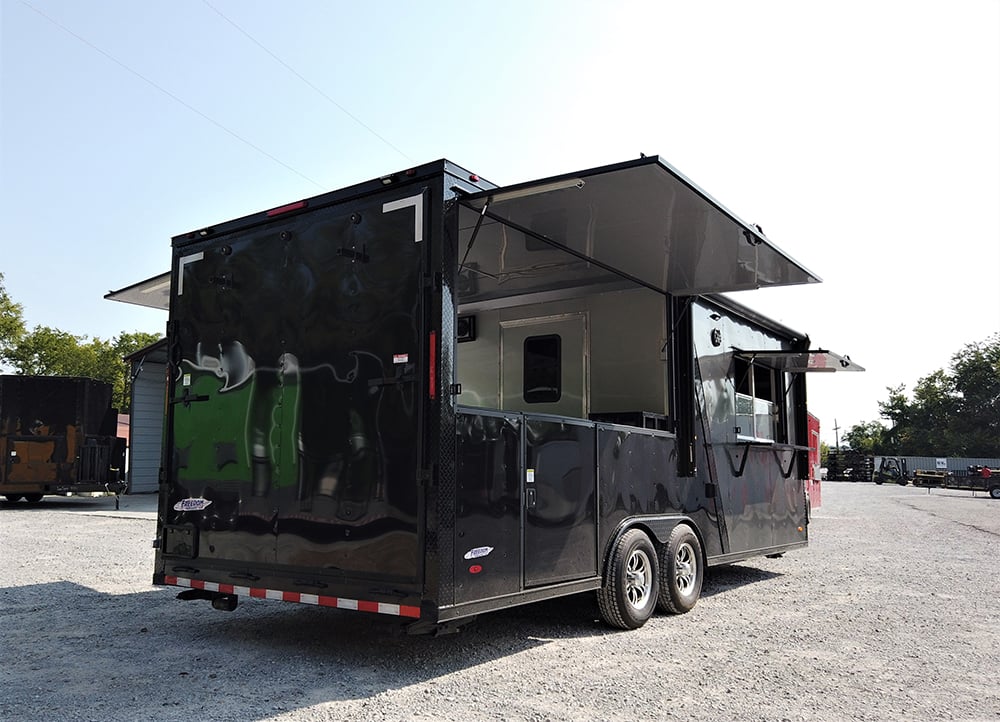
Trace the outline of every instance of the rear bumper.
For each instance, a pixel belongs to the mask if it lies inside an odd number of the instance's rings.
[[[153,580],[157,584],[197,589],[225,594],[306,604],[397,616],[415,619],[420,618],[420,608],[415,606],[354,599],[330,596],[243,586],[192,579],[168,575],[164,575],[161,579]]]

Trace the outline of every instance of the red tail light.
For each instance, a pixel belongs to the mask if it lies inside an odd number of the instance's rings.
[[[436,331],[430,331],[429,336],[428,377],[428,389],[429,399],[436,399],[437,372],[436,367]]]
[[[266,212],[267,217],[271,217],[276,216],[293,211],[306,208],[308,204],[307,201],[303,200],[298,202],[275,208]]]

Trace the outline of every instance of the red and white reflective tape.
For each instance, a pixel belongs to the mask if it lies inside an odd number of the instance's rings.
[[[413,618],[420,618],[420,607],[379,602],[358,600],[313,594],[256,588],[171,576],[165,576],[164,581],[166,585],[185,587],[228,594],[330,607]]]

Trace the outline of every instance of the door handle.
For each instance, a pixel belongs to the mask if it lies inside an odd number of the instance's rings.
[[[527,509],[532,509],[536,508],[536,489],[532,488],[525,489],[525,505]]]
[[[182,404],[186,407],[189,407],[192,402],[201,402],[211,400],[209,395],[192,395],[189,388],[185,388],[183,396],[176,398],[170,400],[169,404]]]

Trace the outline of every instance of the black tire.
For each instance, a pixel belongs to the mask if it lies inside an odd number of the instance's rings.
[[[14,503],[21,500],[24,497],[20,494],[6,494],[5,497],[6,501],[10,503]]]
[[[655,608],[658,592],[658,562],[656,552],[648,536],[640,530],[630,529],[623,534],[616,543],[609,562],[604,584],[597,594],[602,619],[611,626],[623,629],[635,629],[641,627],[652,615]]]
[[[661,573],[660,592],[657,605],[661,611],[674,614],[681,614],[690,611],[696,604],[702,589],[704,574],[704,566],[701,546],[697,536],[691,528],[685,524],[680,524],[673,529],[666,544],[661,547],[659,562]]]
[[[990,487],[989,492],[991,498],[996,499],[1000,499],[1000,485]]]
[[[43,494],[39,493],[30,493],[24,495],[25,500],[29,503],[35,504],[40,502],[43,498]]]

